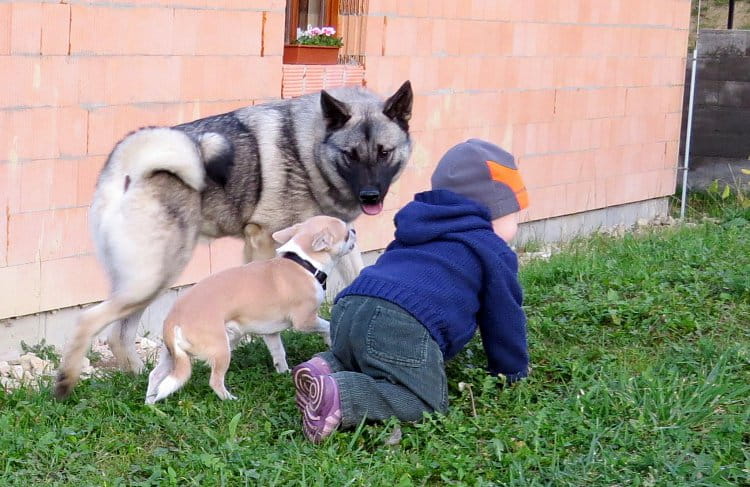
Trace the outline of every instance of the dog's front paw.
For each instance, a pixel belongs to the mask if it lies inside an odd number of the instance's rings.
[[[279,373],[289,373],[290,370],[287,364],[282,364],[284,365],[276,365],[275,368],[276,372]]]

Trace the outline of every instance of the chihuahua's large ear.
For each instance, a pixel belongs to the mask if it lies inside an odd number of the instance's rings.
[[[288,242],[297,232],[300,224],[296,224],[292,226],[278,231],[273,233],[272,236],[273,240],[280,244],[284,244]]]
[[[312,242],[312,247],[313,251],[318,252],[325,250],[330,248],[332,244],[333,238],[332,234],[327,230],[322,230],[314,235]]]
[[[413,92],[409,79],[397,90],[397,92],[385,101],[383,113],[399,125],[405,131],[409,131],[408,123],[411,117],[413,98]]]
[[[327,129],[330,131],[339,129],[343,127],[347,121],[351,118],[351,114],[347,105],[332,96],[324,90],[322,90],[320,96],[321,108],[327,123]]]

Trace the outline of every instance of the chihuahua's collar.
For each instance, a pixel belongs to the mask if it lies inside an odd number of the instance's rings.
[[[301,257],[297,254],[293,252],[287,251],[281,254],[282,257],[293,261],[300,265],[308,271],[312,273],[315,278],[322,286],[325,291],[326,288],[327,274],[321,270],[317,268],[309,261]]]

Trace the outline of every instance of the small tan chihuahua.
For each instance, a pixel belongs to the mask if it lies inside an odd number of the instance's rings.
[[[280,373],[289,371],[280,332],[291,327],[301,331],[323,333],[326,344],[330,346],[330,323],[318,316],[318,309],[324,297],[325,279],[340,257],[351,251],[355,244],[355,234],[341,219],[325,216],[315,216],[301,223],[274,233],[272,238],[281,245],[277,250],[277,257],[264,261],[256,261],[214,274],[199,282],[178,298],[164,322],[163,335],[164,346],[156,366],[150,374],[145,403],[153,404],[180,389],[191,376],[191,356],[206,361],[211,367],[210,386],[221,399],[237,399],[225,388],[224,377],[230,364],[231,352],[243,336],[249,333],[261,335],[272,356],[276,371]]]

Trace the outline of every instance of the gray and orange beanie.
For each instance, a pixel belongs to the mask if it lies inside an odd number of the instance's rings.
[[[512,155],[501,148],[489,142],[478,139],[470,139],[449,149],[439,162],[431,178],[432,189],[447,189],[484,205],[489,209],[492,220],[521,210],[527,207],[529,203],[526,189]]]

